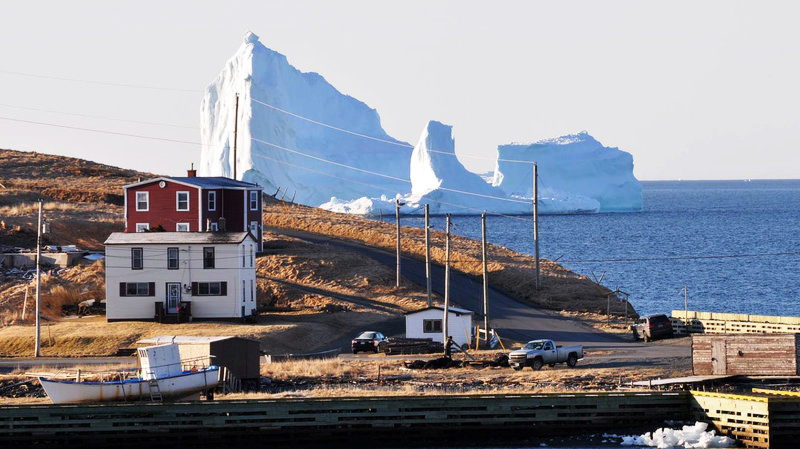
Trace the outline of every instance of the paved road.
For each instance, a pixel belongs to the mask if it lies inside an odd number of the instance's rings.
[[[628,337],[600,332],[579,321],[561,316],[551,311],[524,304],[498,290],[489,288],[490,323],[504,339],[524,341],[540,338],[550,338],[564,344],[583,344],[587,349],[596,351],[605,350],[663,353],[672,351],[666,346],[654,347],[642,343],[634,342]],[[482,280],[451,270],[451,298],[457,304],[470,310],[476,311],[476,320],[483,320]],[[396,264],[396,254],[358,244],[302,232],[274,229],[276,233],[289,235],[319,244],[324,244],[363,254],[381,263],[394,268]],[[426,285],[424,262],[404,257],[402,261],[402,276],[419,285]],[[432,290],[440,295],[444,296],[444,267],[433,264],[432,270]],[[679,353],[684,354],[686,349],[680,349]]]

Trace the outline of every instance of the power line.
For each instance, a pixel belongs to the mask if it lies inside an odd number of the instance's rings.
[[[51,110],[27,107],[5,104],[0,104],[0,106],[25,110],[60,114],[74,116],[116,121],[133,123],[150,125],[171,127],[191,129],[199,129],[199,127],[182,125],[161,123],[142,121],[123,119],[99,116]]]
[[[104,86],[121,87],[169,91],[188,92],[197,93],[203,92],[198,90],[151,86],[108,82],[59,77],[44,75],[4,70],[0,70],[0,73],[45,79],[74,82],[89,84],[106,85]]]
[[[773,252],[771,253],[759,253],[741,254],[719,255],[697,256],[692,255],[686,256],[663,257],[643,258],[623,258],[601,259],[562,260],[559,262],[570,263],[598,263],[621,262],[648,262],[669,261],[692,260],[725,259],[767,257],[800,255],[800,252]]]
[[[251,136],[251,140],[285,151],[330,164],[376,176],[394,180],[407,183],[411,182],[410,180],[397,177],[355,167],[308,154],[300,151],[295,150],[263,140]],[[517,199],[499,197],[454,189],[439,187],[440,190],[485,198],[518,203],[528,204],[528,201],[516,200]]]

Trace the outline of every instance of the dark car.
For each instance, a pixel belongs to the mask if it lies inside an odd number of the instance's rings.
[[[365,331],[351,341],[352,351],[355,355],[358,351],[379,352],[383,350],[389,341],[382,333],[374,331]]]
[[[646,342],[652,340],[660,338],[669,338],[673,337],[673,328],[670,318],[663,314],[658,314],[645,317],[639,318],[636,323],[631,326],[632,331],[635,339],[642,339]]]

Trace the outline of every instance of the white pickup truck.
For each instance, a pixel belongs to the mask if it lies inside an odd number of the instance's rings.
[[[552,367],[559,363],[566,363],[570,367],[575,367],[578,360],[583,358],[583,350],[581,345],[567,346],[556,346],[552,340],[533,340],[524,345],[522,348],[514,351],[509,354],[509,364],[515,370],[521,370],[524,366],[529,366],[534,370],[539,370],[546,364]]]

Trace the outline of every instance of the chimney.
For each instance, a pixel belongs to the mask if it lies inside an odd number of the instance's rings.
[[[193,164],[192,162],[191,167],[187,172],[187,176],[190,177],[196,177],[197,173],[195,169],[193,168]]]

